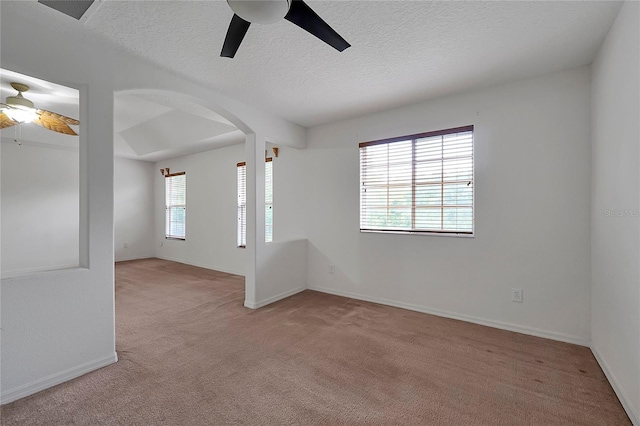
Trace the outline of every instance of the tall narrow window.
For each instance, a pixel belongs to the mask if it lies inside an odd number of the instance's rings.
[[[473,211],[473,125],[458,128],[364,143],[360,143],[360,231],[424,233],[474,234]]]
[[[237,247],[246,247],[246,163],[242,162],[237,164],[237,238]]]
[[[237,247],[246,247],[246,162],[237,163],[237,185],[238,191],[237,214]],[[265,166],[265,242],[271,242],[273,239],[273,189],[272,158],[267,158]]]
[[[173,239],[185,239],[186,233],[186,175],[184,172],[165,175],[165,237]]]
[[[271,158],[267,158],[267,162],[265,164],[265,242],[271,242],[273,239],[273,192],[272,163]]]

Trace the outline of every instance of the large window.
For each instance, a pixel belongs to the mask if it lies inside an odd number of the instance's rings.
[[[246,247],[246,162],[237,163],[237,187],[238,191],[237,214],[237,247]],[[267,157],[265,165],[265,242],[271,242],[273,239],[273,200],[272,159]]]
[[[360,231],[424,233],[473,234],[474,226],[473,201],[474,197],[473,180],[473,126],[457,128],[365,143],[360,143]]]
[[[183,172],[165,175],[165,237],[175,239],[185,239],[186,233],[186,174]]]

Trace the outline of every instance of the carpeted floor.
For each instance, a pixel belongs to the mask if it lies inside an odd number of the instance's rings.
[[[377,424],[438,425],[627,425],[631,423],[588,348],[557,342],[395,308],[309,291],[254,311],[243,307],[243,277],[155,259],[118,263],[116,267],[116,303],[118,363],[2,407],[2,425],[216,425],[239,424],[266,425],[372,425]]]

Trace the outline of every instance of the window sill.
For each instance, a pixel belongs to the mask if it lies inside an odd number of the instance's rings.
[[[186,240],[186,238],[170,237],[165,237],[166,240],[184,241]]]
[[[445,232],[413,231],[389,230],[362,230],[361,228],[360,233],[367,234],[385,234],[408,235],[433,236],[438,237],[447,237],[470,238],[475,238],[475,233],[467,233]]]

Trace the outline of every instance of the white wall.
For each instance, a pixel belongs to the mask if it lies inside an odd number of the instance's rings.
[[[154,240],[153,236],[154,224],[154,178],[161,175],[153,163],[121,158],[115,158],[114,163],[114,237],[115,259],[117,261],[154,257]]]
[[[307,197],[306,193],[304,161],[304,150],[283,146],[279,146],[279,157],[273,156],[271,149],[273,145],[267,144],[269,154],[273,159],[273,207],[274,219],[273,238],[274,242],[291,241],[305,239],[305,233],[304,201]]]
[[[25,140],[20,146],[12,140],[3,138],[1,146],[1,179],[2,219],[0,232],[2,247],[1,269],[3,277],[30,272],[75,267],[79,266],[79,157],[78,150],[41,144],[33,144]]]
[[[245,300],[245,306],[255,309],[293,295],[306,289],[307,273],[306,269],[307,241],[303,239],[288,241],[267,243],[264,247],[264,256],[260,256],[257,266],[256,288],[255,301]]]
[[[638,2],[625,2],[593,65],[592,88],[592,238],[592,310],[591,314],[592,348],[609,379],[635,424],[640,424],[640,232],[638,212],[640,208],[640,68],[639,64],[640,40],[640,8]]]
[[[236,274],[244,275],[246,268],[245,250],[236,247],[236,232],[237,200],[236,167],[237,163],[245,160],[245,144],[239,144],[195,154],[162,161],[155,164],[154,170],[158,170],[153,176],[155,192],[155,225],[154,229],[155,253],[157,257]],[[164,178],[159,172],[160,168],[170,167],[171,173],[186,171],[187,197],[186,240],[171,240],[164,237],[165,210],[164,203]]]
[[[589,102],[589,69],[580,68],[322,126],[310,129],[305,161],[307,195],[308,286],[313,289],[391,304],[585,345],[589,345],[589,291],[590,275],[589,226],[590,185]],[[359,165],[358,142],[456,127],[471,124],[475,126],[475,238],[411,235],[388,235],[359,232]],[[524,303],[511,303],[511,287],[523,287]],[[330,273],[330,264],[336,265],[334,273]]]
[[[5,403],[38,391],[115,361],[113,261],[113,88],[101,76],[110,71],[110,59],[108,50],[91,47],[88,38],[65,37],[66,32],[46,32],[41,22],[33,22],[39,13],[31,13],[32,6],[11,2],[1,2],[1,59],[3,67],[18,72],[80,89],[80,149],[79,154],[80,204],[79,227],[80,231],[79,268],[33,274],[1,280],[1,322],[1,401]],[[30,40],[39,39],[38,43],[29,42],[21,37],[25,27],[30,27]],[[62,28],[68,24],[51,14],[52,25]],[[61,46],[66,46],[63,54],[52,54]],[[19,13],[24,6],[26,14]]]

